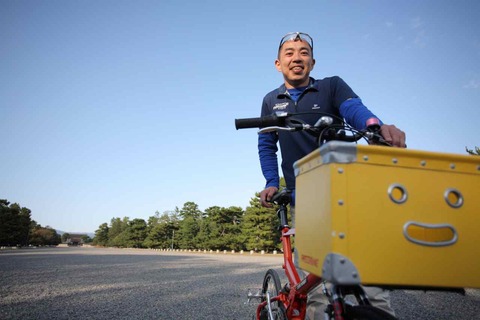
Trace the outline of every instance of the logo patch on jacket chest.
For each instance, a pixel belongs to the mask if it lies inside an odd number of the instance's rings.
[[[273,106],[273,110],[285,110],[287,107],[289,103],[288,102],[285,102],[281,103],[277,103]]]

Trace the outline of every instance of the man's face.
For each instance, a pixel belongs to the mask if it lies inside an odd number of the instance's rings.
[[[291,88],[305,86],[309,85],[309,75],[314,66],[315,62],[312,55],[312,50],[307,42],[298,40],[296,41],[288,41],[284,43],[279,52],[278,59],[275,60],[275,65],[278,71],[282,73],[284,78],[286,87]]]

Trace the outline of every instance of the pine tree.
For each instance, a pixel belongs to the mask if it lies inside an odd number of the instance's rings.
[[[469,149],[466,147],[467,154],[468,153],[472,155],[480,155],[480,149],[479,147],[475,147],[475,150]]]
[[[268,252],[275,250],[280,242],[280,231],[277,229],[279,224],[275,209],[262,207],[259,199],[259,195],[257,193],[256,197],[251,199],[250,206],[246,208],[245,214],[243,218],[242,229],[243,236],[245,237],[245,246],[247,250],[252,250],[257,251],[264,250]]]

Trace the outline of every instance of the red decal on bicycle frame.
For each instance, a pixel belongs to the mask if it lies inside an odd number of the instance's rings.
[[[301,256],[302,261],[303,261],[308,264],[314,266],[318,267],[318,259],[314,258],[310,256],[304,255]]]

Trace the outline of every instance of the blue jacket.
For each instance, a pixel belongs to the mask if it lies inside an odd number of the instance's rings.
[[[357,129],[361,130],[365,128],[367,119],[376,116],[362,104],[361,100],[353,91],[340,77],[335,76],[318,80],[311,78],[309,85],[295,102],[286,89],[285,84],[267,94],[263,100],[261,116],[269,115],[278,111],[285,111],[291,113],[305,113],[295,117],[313,125],[325,112],[345,119],[347,123]],[[279,142],[281,151],[283,175],[286,181],[287,189],[295,190],[295,179],[293,166],[294,162],[318,148],[316,138],[304,131],[294,132],[278,131],[258,135],[258,147],[260,162],[263,174],[266,180],[266,187],[274,186],[279,188],[279,179],[277,153],[277,142]],[[323,114],[314,114],[318,112]]]

